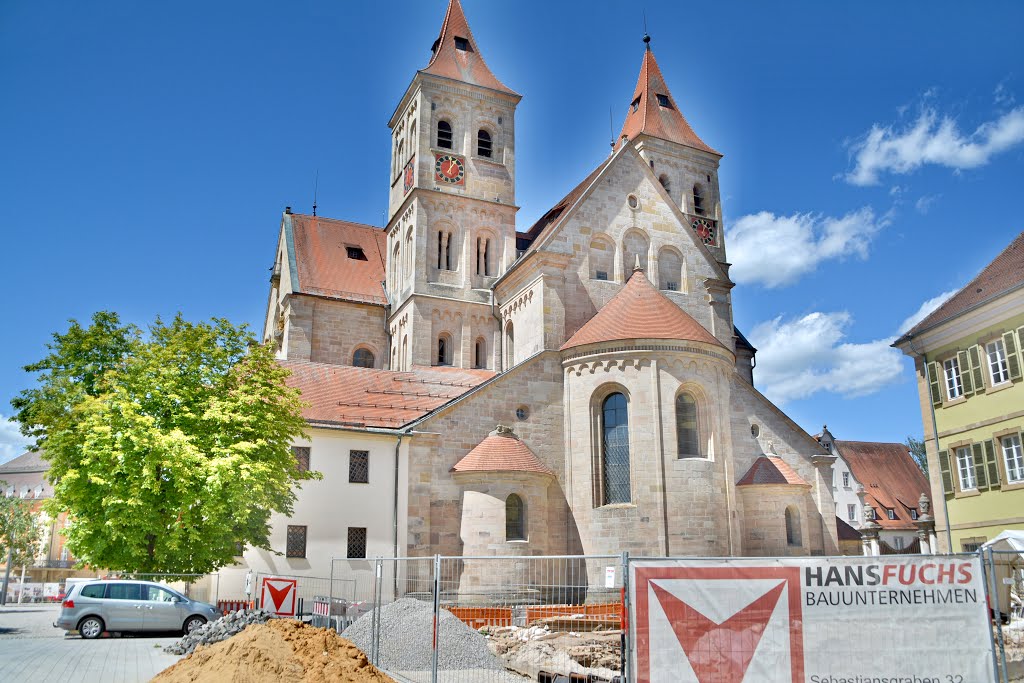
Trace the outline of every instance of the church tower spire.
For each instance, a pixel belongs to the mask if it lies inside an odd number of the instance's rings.
[[[499,81],[491,71],[485,62],[473,35],[459,0],[450,0],[440,33],[431,48],[432,55],[429,63],[421,72],[516,95],[516,93]]]

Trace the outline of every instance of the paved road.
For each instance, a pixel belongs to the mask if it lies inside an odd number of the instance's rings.
[[[65,632],[52,626],[59,610],[57,605],[9,605],[0,608],[0,681],[52,681],[64,683],[144,683],[160,671],[176,662],[180,657],[164,653],[162,648],[177,639],[164,633],[159,636],[115,637],[86,641],[77,636],[66,636]]]

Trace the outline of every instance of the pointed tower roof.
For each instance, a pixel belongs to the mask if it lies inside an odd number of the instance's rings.
[[[588,344],[610,341],[634,339],[666,339],[701,342],[725,348],[723,344],[691,316],[653,287],[641,268],[635,268],[632,275],[623,288],[560,348],[564,350]]]
[[[691,147],[721,156],[721,154],[703,142],[692,129],[678,107],[663,77],[649,44],[649,36],[645,36],[646,47],[638,81],[619,139],[625,136],[631,140],[641,133]]]
[[[488,68],[476,43],[459,0],[450,0],[440,33],[432,48],[431,60],[422,72],[485,87],[516,96],[520,95],[499,81]]]
[[[452,468],[452,472],[529,472],[550,475],[555,474],[540,461],[537,457],[519,438],[510,428],[500,425],[456,464]]]

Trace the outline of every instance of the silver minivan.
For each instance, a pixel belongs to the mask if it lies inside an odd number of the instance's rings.
[[[66,594],[60,613],[54,626],[68,631],[77,630],[85,640],[97,638],[104,632],[164,631],[181,631],[188,633],[209,621],[222,616],[215,606],[192,600],[168,587],[153,582],[128,580],[97,580],[75,584]]]

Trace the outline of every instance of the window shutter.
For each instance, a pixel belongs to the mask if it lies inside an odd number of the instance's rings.
[[[1006,353],[1010,379],[1014,381],[1021,379],[1021,370],[1016,341],[1014,332],[1010,331],[1003,335],[1003,340],[1004,348]]]
[[[942,484],[944,494],[949,495],[954,494],[950,467],[949,454],[947,450],[942,450],[938,453]]]
[[[977,344],[969,349],[970,360],[971,362],[970,367],[972,375],[975,392],[981,392],[985,391],[985,384],[981,359],[984,355],[983,350]]]
[[[957,355],[958,367],[964,395],[968,396],[974,393],[974,384],[972,380],[971,366],[968,351],[958,351]]]
[[[932,362],[927,365],[930,383],[931,397],[933,405],[938,405],[942,403],[941,387],[939,377],[940,368],[936,362]]]
[[[988,480],[986,474],[986,469],[982,443],[975,443],[971,445],[972,451],[973,464],[975,469],[976,483],[976,487],[979,491],[988,489]]]
[[[1000,488],[1000,483],[999,467],[997,459],[995,446],[993,440],[986,440],[984,443],[986,465],[988,476],[988,481],[990,488]]]

